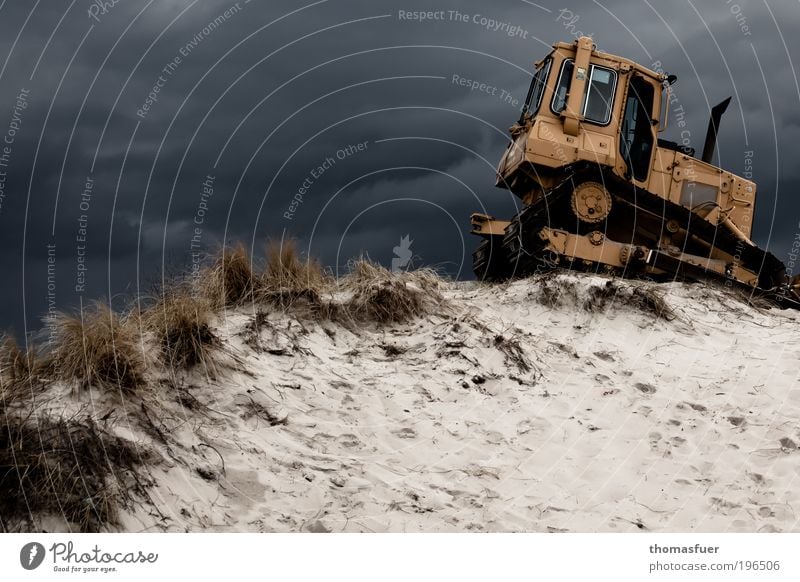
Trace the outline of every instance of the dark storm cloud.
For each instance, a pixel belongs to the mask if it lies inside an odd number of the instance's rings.
[[[798,229],[800,169],[794,161],[800,136],[800,91],[792,64],[797,60],[798,4],[746,1],[656,3],[651,0],[595,2],[443,2],[262,1],[122,0],[102,11],[91,0],[62,1],[2,4],[0,11],[0,133],[4,133],[21,89],[31,92],[14,145],[0,215],[0,261],[7,276],[0,324],[23,330],[23,299],[29,329],[47,309],[47,245],[56,246],[55,304],[69,310],[83,298],[128,294],[187,264],[193,236],[203,250],[237,238],[260,252],[267,237],[288,233],[331,266],[341,266],[351,256],[364,253],[387,263],[401,236],[410,235],[417,264],[433,264],[467,277],[472,240],[468,236],[468,213],[478,210],[512,216],[516,203],[507,192],[493,188],[495,165],[528,86],[530,68],[553,42],[591,33],[601,48],[679,74],[675,89],[695,146],[701,147],[710,107],[729,95],[735,96],[721,129],[719,153],[722,165],[742,174],[750,163],[760,190],[754,238],[784,259]],[[445,18],[421,22],[400,18],[400,11],[444,11]],[[453,78],[482,82],[495,91],[471,91]],[[85,265],[84,292],[76,293],[79,265]],[[207,176],[213,176],[213,197],[202,196]],[[481,23],[481,16],[498,23],[493,31]],[[291,206],[299,188],[305,188],[301,203]],[[673,125],[664,137],[682,139]],[[88,177],[94,186],[82,197]]]

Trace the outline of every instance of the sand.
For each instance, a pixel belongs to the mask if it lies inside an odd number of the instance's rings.
[[[618,282],[626,292],[643,285],[660,293],[675,312],[674,320],[659,319],[647,311],[615,300],[587,311],[585,302],[608,282],[605,278],[564,274],[551,280],[544,306],[540,283],[522,280],[508,285],[450,284],[444,293],[449,308],[405,325],[359,327],[304,320],[273,312],[257,336],[245,341],[253,308],[229,311],[215,324],[232,365],[211,381],[199,371],[177,380],[191,398],[179,404],[167,391],[159,395],[160,420],[168,445],[126,417],[124,406],[113,419],[116,432],[157,450],[165,460],[149,468],[152,502],[125,510],[120,527],[124,531],[315,532],[761,532],[800,531],[800,394],[800,313],[747,306],[722,290],[697,285]]]

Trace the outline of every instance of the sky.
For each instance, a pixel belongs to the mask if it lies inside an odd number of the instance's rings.
[[[239,0],[0,0],[0,264],[3,276],[0,327],[20,337],[40,329],[45,313],[74,312],[95,299],[121,304],[138,295],[152,293],[161,280],[185,272],[226,243],[243,242],[259,261],[268,239],[295,238],[300,249],[341,274],[351,258],[364,254],[388,266],[397,246],[412,266],[433,266],[456,278],[471,278],[470,213],[479,211],[510,218],[519,209],[515,197],[494,187],[495,169],[526,94],[533,66],[555,43],[590,34],[600,49],[676,74],[675,94],[690,133],[682,135],[674,124],[661,136],[702,148],[710,107],[729,96],[734,97],[720,128],[720,165],[740,175],[751,173],[759,188],[753,239],[786,263],[800,231],[800,86],[794,64],[800,62],[800,3],[794,0],[569,1],[447,1]]]

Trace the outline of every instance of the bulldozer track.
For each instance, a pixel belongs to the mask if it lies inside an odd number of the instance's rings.
[[[568,213],[571,193],[576,185],[589,180],[601,181],[611,195],[617,216],[621,208],[627,208],[637,213],[645,212],[660,220],[663,225],[672,220],[689,234],[736,258],[741,266],[759,274],[758,288],[754,288],[732,281],[738,287],[787,307],[800,307],[800,298],[788,287],[784,265],[771,253],[745,243],[725,228],[716,226],[694,213],[690,209],[664,199],[622,180],[605,170],[580,165],[572,168],[565,179],[533,203],[522,210],[511,220],[501,244],[492,249],[491,240],[484,240],[475,255],[476,266],[484,270],[487,279],[498,279],[524,277],[561,267],[584,271],[613,274],[625,277],[641,277],[645,274],[632,267],[618,268],[595,261],[571,260],[553,253],[539,235],[543,228],[549,227],[577,233],[576,218]],[[730,281],[716,273],[686,264],[659,252],[658,267],[668,272],[671,280],[697,280],[711,279]]]

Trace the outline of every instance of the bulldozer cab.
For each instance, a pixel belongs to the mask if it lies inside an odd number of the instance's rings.
[[[538,63],[517,126],[517,132],[539,123],[539,133],[549,132],[555,142],[563,142],[560,162],[569,162],[570,152],[564,151],[566,147],[588,145],[601,154],[596,161],[604,164],[619,157],[621,173],[638,182],[645,182],[649,175],[658,133],[662,99],[662,82],[667,77],[645,69],[628,60],[596,51],[591,39],[584,38],[571,45],[559,42],[547,57]],[[616,142],[616,152],[611,153],[611,139]]]

